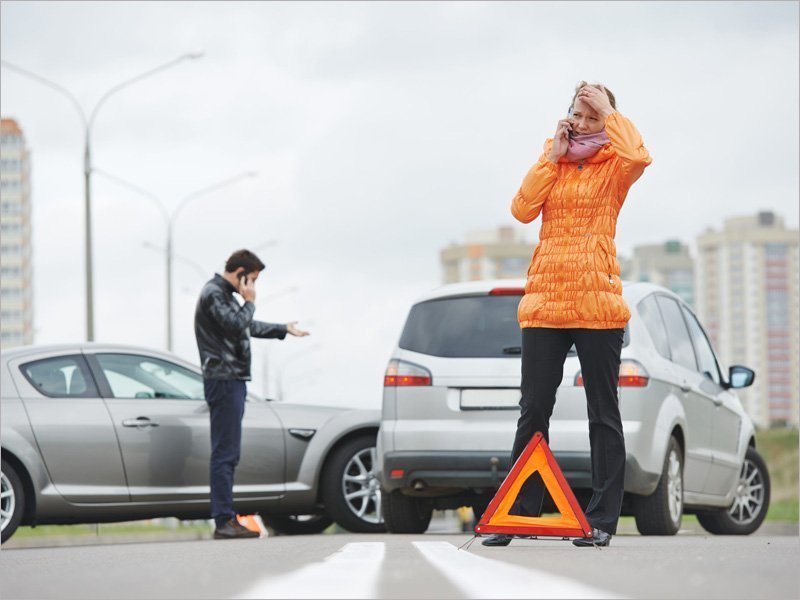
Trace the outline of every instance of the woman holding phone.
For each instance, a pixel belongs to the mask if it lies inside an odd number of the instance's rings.
[[[573,540],[576,546],[608,546],[617,526],[623,497],[626,454],[617,391],[623,333],[631,314],[624,300],[614,240],[618,215],[629,190],[652,161],[634,124],[616,110],[615,96],[603,85],[579,82],[566,118],[559,121],[554,138],[546,141],[543,154],[527,174],[510,207],[515,218],[526,225],[542,214],[540,237],[529,268],[524,295],[518,307],[518,318],[522,331],[521,410],[512,452],[512,463],[517,460],[537,430],[549,441],[549,425],[568,350],[575,344],[581,366],[587,400],[593,494],[585,512],[592,529],[592,537]],[[541,485],[524,486],[516,507],[523,515],[540,516],[544,490]],[[507,546],[512,536],[492,535],[482,542],[487,546]]]

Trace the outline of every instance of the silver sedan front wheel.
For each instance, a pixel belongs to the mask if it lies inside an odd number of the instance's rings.
[[[344,442],[334,449],[326,462],[321,481],[321,493],[325,511],[343,528],[355,533],[382,533],[386,531],[382,514],[382,502],[380,485],[375,470],[377,465],[376,440],[374,435],[364,435]]]
[[[353,456],[345,467],[342,482],[342,492],[350,510],[358,517],[366,522],[375,524],[382,523],[381,498],[381,492],[380,485],[375,473],[376,457],[376,448],[373,446],[362,450]]]

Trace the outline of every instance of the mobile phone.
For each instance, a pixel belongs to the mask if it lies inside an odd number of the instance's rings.
[[[574,107],[575,106],[570,106],[568,110],[567,117],[567,119],[571,119],[573,117]],[[568,132],[568,136],[570,139],[574,136],[573,135],[571,124]]]

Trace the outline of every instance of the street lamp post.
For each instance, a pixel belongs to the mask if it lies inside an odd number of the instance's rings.
[[[61,85],[28,70],[13,64],[5,60],[0,61],[2,66],[45,85],[65,95],[72,103],[79,113],[84,129],[85,236],[86,313],[87,341],[94,341],[93,263],[92,256],[91,184],[92,169],[91,154],[91,128],[101,106],[114,94],[124,88],[143,79],[150,77],[185,60],[194,60],[202,57],[204,52],[191,52],[180,56],[172,60],[115,85],[104,94],[91,111],[88,120],[84,109],[72,93]]]
[[[95,168],[95,172],[120,185],[138,193],[154,201],[158,207],[165,222],[166,230],[166,262],[165,266],[166,276],[166,319],[167,325],[166,330],[167,349],[171,352],[173,348],[172,321],[172,264],[174,256],[173,249],[173,238],[175,222],[179,214],[188,204],[197,199],[219,189],[230,185],[244,178],[257,176],[257,171],[247,171],[205,187],[190,194],[182,199],[175,210],[170,214],[167,210],[163,201],[156,195],[138,186],[99,169]]]

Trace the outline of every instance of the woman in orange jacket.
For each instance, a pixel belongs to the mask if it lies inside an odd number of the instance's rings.
[[[618,215],[631,186],[652,161],[634,124],[617,111],[614,96],[605,86],[579,83],[567,117],[559,121],[554,138],[546,141],[543,154],[528,173],[512,202],[511,211],[517,220],[528,224],[541,214],[540,240],[534,252],[518,314],[522,335],[521,411],[512,452],[512,463],[516,461],[537,430],[549,441],[548,428],[567,353],[574,343],[581,365],[588,410],[593,495],[585,512],[594,535],[572,542],[580,546],[607,546],[617,527],[624,489],[625,449],[617,392],[623,332],[631,314],[624,300],[614,240]],[[517,509],[532,516],[540,515],[544,489],[540,486],[524,486]],[[511,536],[493,535],[483,541],[484,545],[504,546],[511,542]]]

